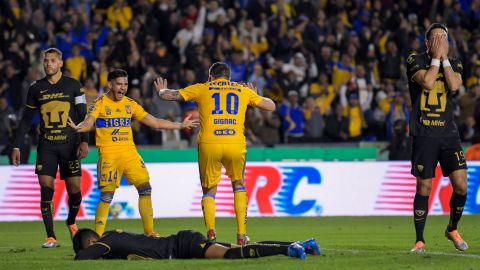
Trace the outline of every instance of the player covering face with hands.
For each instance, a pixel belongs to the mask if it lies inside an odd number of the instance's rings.
[[[68,125],[77,132],[89,132],[95,125],[96,143],[99,150],[98,172],[99,186],[101,192],[100,200],[96,208],[95,229],[100,236],[104,232],[109,211],[110,204],[123,176],[137,189],[139,196],[139,202],[138,206],[144,229],[146,235],[159,235],[153,229],[153,212],[151,198],[152,189],[149,181],[150,177],[145,165],[134,144],[132,132],[132,118],[151,128],[162,129],[180,129],[198,127],[198,121],[190,120],[190,116],[186,117],[182,123],[177,123],[154,117],[146,112],[140,105],[133,100],[125,96],[128,88],[128,76],[125,70],[114,70],[108,74],[108,92],[97,99],[91,108],[85,120],[77,125],[69,118]]]
[[[432,189],[432,179],[435,175],[437,164],[440,163],[443,175],[449,177],[453,190],[450,201],[450,218],[445,231],[445,236],[452,241],[457,250],[464,251],[468,249],[468,245],[462,238],[457,228],[465,206],[467,193],[467,168],[464,154],[454,117],[455,101],[453,96],[459,89],[462,84],[462,65],[459,59],[449,58],[448,29],[443,24],[433,23],[425,33],[427,52],[410,55],[407,60],[407,72],[412,108],[412,113],[410,119],[410,131],[412,138],[412,173],[416,178],[417,182],[413,208],[414,222],[416,234],[415,246],[410,250],[415,253],[425,253],[425,240],[423,235],[429,208],[430,193]]]

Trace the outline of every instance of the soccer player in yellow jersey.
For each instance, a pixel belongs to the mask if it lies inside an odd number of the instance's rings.
[[[133,118],[150,127],[160,129],[177,129],[190,128],[198,126],[198,121],[189,120],[189,116],[181,123],[176,123],[156,118],[149,114],[138,104],[133,100],[124,96],[128,88],[128,75],[126,71],[117,69],[108,74],[108,92],[97,99],[90,109],[84,121],[77,125],[69,118],[69,125],[78,132],[88,132],[96,125],[96,144],[99,150],[98,173],[99,186],[101,194],[96,212],[95,225],[96,232],[100,235],[104,233],[110,205],[116,189],[119,185],[122,175],[139,191],[139,211],[141,216],[145,234],[156,236],[153,226],[153,212],[151,198],[151,187],[149,181],[149,174],[141,157],[138,153],[133,141],[131,125]]]
[[[222,164],[225,168],[227,176],[231,179],[234,195],[234,206],[237,222],[237,243],[242,246],[248,243],[246,232],[247,202],[246,190],[243,182],[246,157],[246,139],[244,133],[244,123],[247,106],[252,106],[271,111],[275,110],[275,104],[272,100],[258,95],[255,88],[251,85],[246,86],[230,80],[231,69],[225,63],[217,62],[212,65],[209,70],[209,81],[205,83],[195,84],[179,90],[167,89],[167,81],[159,77],[154,83],[160,97],[165,100],[188,101],[194,101],[198,103],[200,118],[200,130],[198,135],[199,167],[202,188],[203,190],[202,207],[209,240],[216,240],[215,225],[215,197],[218,183],[220,182]]]

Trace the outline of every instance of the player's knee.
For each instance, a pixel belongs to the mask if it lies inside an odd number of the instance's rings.
[[[244,184],[243,180],[234,180],[236,181],[232,181],[232,186],[234,189],[235,190],[237,188],[245,188],[244,185]]]
[[[46,186],[41,186],[41,201],[44,202],[48,202],[52,201],[54,194],[54,189],[50,187]]]
[[[108,192],[102,192],[100,196],[100,201],[105,203],[110,204],[113,199],[114,193]]]
[[[209,187],[202,187],[202,189],[204,196],[208,194],[214,195],[212,196],[215,197],[217,189],[217,188],[216,184],[215,186]]]
[[[68,193],[69,199],[69,203],[71,203],[73,205],[80,205],[82,200],[82,195],[80,191],[79,191],[75,193]]]
[[[457,194],[461,195],[465,195],[467,192],[468,184],[467,186],[466,180],[464,183],[453,185],[453,192],[455,192]]]
[[[152,188],[148,181],[147,183],[145,183],[141,184],[136,187],[138,192],[139,196],[151,196]]]

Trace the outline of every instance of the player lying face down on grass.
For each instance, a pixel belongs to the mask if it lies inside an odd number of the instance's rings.
[[[75,260],[111,259],[195,259],[242,259],[253,258],[277,255],[285,255],[291,257],[302,259],[306,259],[306,254],[320,255],[320,249],[314,238],[301,242],[293,242],[265,241],[243,246],[239,246],[232,244],[208,241],[206,237],[200,233],[195,231],[187,230],[180,231],[176,234],[165,237],[155,237],[121,231],[106,231],[101,238],[94,230],[84,228],[79,230],[73,239],[73,247],[76,254]]]

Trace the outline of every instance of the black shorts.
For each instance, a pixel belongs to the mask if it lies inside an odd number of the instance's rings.
[[[198,232],[189,230],[181,231],[176,235],[176,241],[174,251],[174,258],[184,259],[201,258],[205,258],[205,253],[208,248],[213,242],[208,241],[204,235]]]
[[[60,167],[60,179],[64,179],[68,177],[77,176],[81,176],[81,165],[80,161],[77,157],[77,152],[78,144],[74,142],[70,143],[55,143],[43,140],[40,140],[38,146],[35,173],[38,175],[47,175],[55,178],[57,174],[57,168]]]
[[[459,137],[434,138],[426,137],[412,137],[412,157],[411,161],[412,167],[411,174],[419,178],[427,179],[435,177],[435,171],[439,161],[442,170],[443,176],[448,176],[453,172],[460,169],[467,169],[466,161]]]

